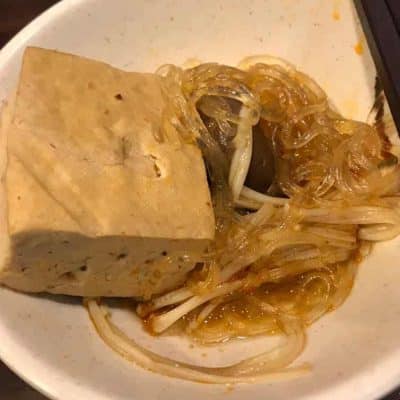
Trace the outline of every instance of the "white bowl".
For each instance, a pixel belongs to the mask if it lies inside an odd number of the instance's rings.
[[[286,58],[314,77],[328,92],[336,105],[346,116],[364,120],[373,102],[375,71],[350,0],[265,0],[244,1],[240,0],[112,0],[64,0],[41,16],[18,35],[0,52],[0,99],[6,99],[15,85],[24,48],[28,44],[57,49],[98,59],[129,70],[152,71],[162,63],[183,63],[190,58],[234,64],[246,55],[266,53]],[[198,400],[211,395],[214,400],[227,399],[225,387],[184,382],[143,371],[114,354],[99,339],[79,301],[63,298],[24,295],[2,288],[0,292],[0,356],[10,367],[38,389],[54,399],[120,400],[125,399],[171,400],[179,398]],[[229,394],[229,399],[332,400],[342,399],[365,400],[377,398],[400,383],[400,271],[398,264],[400,241],[396,240],[377,245],[372,256],[362,265],[352,295],[341,308],[325,317],[309,329],[308,345],[300,361],[310,361],[315,368],[310,376],[294,381],[281,383],[237,386]],[[209,349],[191,349],[185,340],[174,338],[153,339],[148,337],[129,311],[118,311],[115,316],[140,342],[154,350],[183,359],[219,364],[252,352],[269,339],[259,339],[226,346],[221,351]]]

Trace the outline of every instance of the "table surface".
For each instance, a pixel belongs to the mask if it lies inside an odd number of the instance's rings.
[[[16,33],[40,13],[58,1],[54,0],[0,0],[0,48]],[[0,362],[0,399],[27,400],[46,400],[46,398],[27,385],[9,370],[5,365]],[[398,389],[383,400],[400,400],[400,389]]]

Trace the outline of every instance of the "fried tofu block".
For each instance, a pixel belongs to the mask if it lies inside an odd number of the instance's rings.
[[[198,145],[185,143],[171,124],[165,129],[164,115],[168,102],[161,78],[156,75],[121,71],[103,63],[67,54],[36,48],[27,48],[15,99],[5,112],[1,132],[7,139],[7,163],[4,177],[7,227],[6,252],[0,268],[0,280],[6,285],[26,292],[47,292],[83,296],[118,296],[149,297],[181,284],[193,264],[171,255],[203,251],[214,235],[215,223],[203,160]]]

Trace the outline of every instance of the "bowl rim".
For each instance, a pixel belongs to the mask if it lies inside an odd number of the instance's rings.
[[[25,45],[27,40],[32,36],[50,21],[68,11],[71,7],[80,3],[85,0],[60,0],[41,13],[12,37],[0,51],[0,68],[14,57],[16,52],[23,46]],[[0,346],[0,360],[14,373],[33,388],[51,400],[59,400],[59,397],[54,394],[50,389],[40,384],[28,374],[18,367],[16,361],[9,357],[8,352],[4,351],[3,346]]]

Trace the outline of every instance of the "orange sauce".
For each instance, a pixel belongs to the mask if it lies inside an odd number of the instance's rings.
[[[340,0],[335,0],[334,3],[333,8],[332,17],[335,21],[339,21],[341,18],[341,16],[339,8],[340,8],[341,2]]]
[[[335,21],[339,21],[341,18],[340,12],[338,10],[334,10],[332,14],[332,17]]]
[[[354,47],[354,52],[355,50],[356,54],[361,55],[364,53],[364,47],[361,41],[359,41]]]

